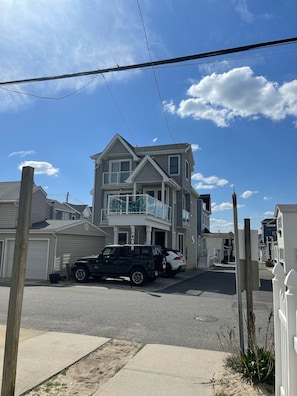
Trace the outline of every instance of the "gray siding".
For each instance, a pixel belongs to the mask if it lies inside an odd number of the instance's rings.
[[[89,255],[99,254],[102,250],[105,245],[105,238],[96,236],[83,236],[75,235],[71,236],[71,238],[67,235],[59,234],[57,237],[56,264],[55,266],[57,270],[63,268],[68,264],[72,264],[79,258]]]
[[[42,221],[48,218],[48,213],[47,208],[48,210],[48,205],[45,194],[40,190],[36,190],[33,194],[32,197],[32,201],[31,220],[31,224]]]
[[[14,228],[16,227],[17,219],[17,215],[18,209],[14,202],[10,203],[0,203],[0,228]]]
[[[108,152],[108,154],[115,154],[119,155],[124,154],[129,154],[131,156],[128,152],[127,150],[119,140],[117,140],[113,146],[112,146]]]
[[[138,174],[135,179],[136,182],[151,182],[162,181],[162,178],[158,171],[149,163],[148,162]]]

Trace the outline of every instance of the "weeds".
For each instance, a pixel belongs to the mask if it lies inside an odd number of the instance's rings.
[[[275,373],[274,346],[274,340],[273,331],[270,332],[273,314],[271,310],[268,320],[264,342],[264,346],[259,346],[256,337],[250,341],[249,347],[243,354],[239,349],[235,341],[235,328],[228,327],[222,330],[218,337],[223,347],[228,348],[227,356],[225,362],[227,366],[240,373],[246,378],[251,380],[253,384],[263,383],[270,385],[274,385]],[[259,337],[260,333],[261,329],[259,329]]]

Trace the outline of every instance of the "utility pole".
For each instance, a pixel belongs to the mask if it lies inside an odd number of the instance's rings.
[[[11,283],[6,332],[4,359],[3,365],[2,386],[1,396],[13,396],[15,393],[15,386],[18,348],[22,306],[23,296],[26,264],[28,245],[29,230],[31,214],[32,195],[33,187],[33,178],[34,168],[28,167],[24,167],[22,173],[22,177],[19,202],[18,219],[16,233],[15,245]]]
[[[245,258],[245,263],[246,285],[246,296],[247,318],[247,325],[248,341],[248,345],[249,349],[253,349],[255,345],[256,340],[255,329],[255,316],[253,310],[253,278],[252,271],[251,248],[251,240],[250,223],[250,219],[244,219]]]
[[[244,343],[243,324],[242,301],[242,296],[241,277],[240,268],[239,245],[238,228],[237,205],[237,199],[235,191],[232,196],[233,205],[234,227],[235,252],[236,268],[236,285],[238,305],[238,313],[239,327],[240,349],[242,354],[244,354]]]

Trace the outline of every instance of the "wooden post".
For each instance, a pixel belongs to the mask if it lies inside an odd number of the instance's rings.
[[[22,306],[27,255],[32,200],[33,180],[34,168],[28,167],[24,167],[22,173],[22,177],[19,202],[18,219],[17,224],[15,244],[10,293],[7,321],[5,345],[3,368],[2,385],[1,396],[13,396],[15,392],[15,385],[18,349]]]
[[[250,223],[250,219],[244,219],[244,225],[245,247],[245,259],[246,281],[246,295],[247,317],[247,324],[248,344],[248,348],[252,350],[255,345],[256,341],[255,326],[255,318],[253,310],[253,284],[252,271],[251,248],[251,242]]]
[[[240,268],[239,245],[238,228],[237,205],[237,199],[235,191],[232,196],[233,205],[234,227],[235,249],[236,271],[236,289],[237,293],[238,311],[239,329],[240,347],[241,353],[244,354],[244,339],[243,324],[242,301],[242,292],[241,277]]]

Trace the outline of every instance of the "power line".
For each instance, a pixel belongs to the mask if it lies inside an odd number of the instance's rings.
[[[32,78],[0,82],[0,86],[7,85],[30,83],[39,82],[69,78],[80,77],[97,74],[103,74],[128,70],[145,68],[155,66],[184,62],[196,59],[206,58],[241,52],[253,50],[261,48],[297,43],[297,37],[283,39],[247,45],[245,46],[236,47],[214,51],[191,55],[155,61],[141,63],[130,65],[112,67],[108,68],[82,72],[52,76]]]
[[[139,10],[141,20],[145,38],[148,51],[152,66],[151,66],[157,91],[159,99],[161,106],[162,112],[167,130],[170,136],[174,143],[176,143],[174,138],[173,137],[169,124],[166,114],[164,110],[164,106],[161,94],[160,88],[156,74],[155,69],[153,65],[152,57],[149,43],[145,25],[141,9],[139,2],[139,0],[137,0],[137,2]]]

